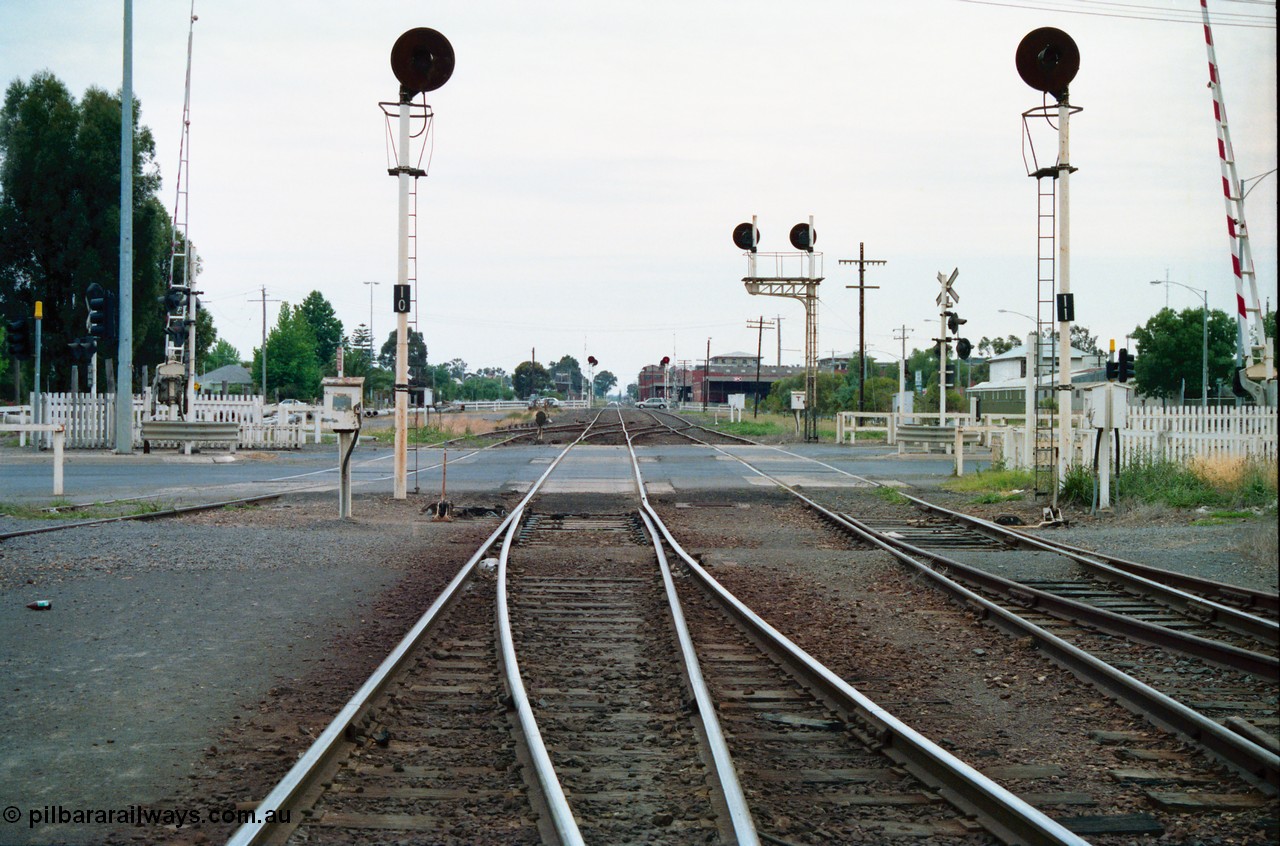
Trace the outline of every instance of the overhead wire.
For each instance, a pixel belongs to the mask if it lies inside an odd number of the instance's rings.
[[[1068,2],[1035,2],[1031,0],[1024,2],[1014,2],[1010,0],[956,0],[957,2],[998,7],[1043,11],[1118,19],[1153,21],[1157,22],[1201,24],[1200,10],[1181,10],[1122,3],[1108,3],[1103,0],[1075,0],[1079,3],[1098,2],[1111,7],[1110,11],[1094,10],[1090,8],[1073,8]],[[1216,12],[1214,16],[1217,25],[1250,28],[1276,29],[1276,17],[1250,13],[1228,12]],[[1162,14],[1147,14],[1144,10],[1154,10],[1166,13]],[[1126,14],[1130,10],[1137,14]]]

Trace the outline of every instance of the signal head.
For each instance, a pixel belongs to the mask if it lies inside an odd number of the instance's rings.
[[[1080,56],[1077,45],[1067,33],[1052,27],[1044,27],[1028,33],[1019,44],[1015,57],[1016,66],[1020,76],[1030,87],[1054,95],[1060,102],[1066,99],[1069,84],[1079,70]]]
[[[392,48],[390,60],[393,73],[401,84],[403,90],[411,94],[435,90],[447,82],[454,70],[455,58],[453,49],[448,39],[436,30],[429,28],[416,28],[404,32],[396,41]]]
[[[739,224],[734,228],[732,237],[735,245],[744,250],[755,252],[757,248],[759,240],[759,229],[749,222],[744,222]]]
[[[790,229],[789,238],[790,242],[795,249],[808,252],[812,252],[816,241],[816,229],[807,223],[798,223]]]

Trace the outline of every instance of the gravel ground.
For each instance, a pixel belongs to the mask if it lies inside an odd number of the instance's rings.
[[[205,513],[167,521],[127,523],[14,539],[0,547],[0,666],[8,685],[0,710],[7,736],[0,758],[0,804],[19,808],[21,820],[0,828],[0,843],[100,843],[115,825],[35,825],[33,815],[52,805],[72,811],[141,806],[219,812],[265,795],[264,787],[284,769],[262,762],[291,762],[359,684],[486,534],[475,522],[429,523],[416,502],[357,500],[355,522],[336,521],[330,497],[320,495],[259,508]],[[26,604],[39,598],[53,602],[50,611],[28,611]],[[212,761],[222,773],[216,786],[204,781]],[[175,832],[162,828],[149,842],[171,841]],[[118,838],[125,841],[139,830],[124,828]]]

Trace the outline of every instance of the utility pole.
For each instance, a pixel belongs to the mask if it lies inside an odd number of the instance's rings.
[[[266,302],[279,302],[280,300],[267,298],[265,286],[260,286],[261,294],[260,300],[262,305],[262,324],[261,365],[262,377],[261,381],[262,387],[263,400],[265,405],[267,398],[267,329],[266,306]]]
[[[865,270],[867,265],[885,265],[887,260],[865,260],[865,243],[859,242],[859,259],[840,259],[839,264],[858,264],[859,281],[858,285],[846,285],[845,288],[855,288],[859,290],[859,398],[858,411],[865,412],[865,385],[866,375],[865,352],[865,292],[867,288],[878,289],[880,286],[866,286],[865,281]]]
[[[781,331],[781,323],[784,318],[780,315],[776,315],[774,319],[777,327],[777,333],[776,337],[777,345],[777,366],[781,368],[781,354],[782,350]]]
[[[703,412],[707,411],[709,396],[710,375],[709,364],[711,339],[709,336],[707,343],[704,369],[703,402]]]
[[[762,346],[762,334],[765,328],[774,328],[774,321],[767,321],[761,316],[756,322],[748,321],[747,328],[756,328],[758,332],[757,363],[755,384],[753,389],[754,401],[753,418],[758,417],[759,393],[761,370]]]
[[[901,335],[895,334],[893,339],[902,341],[902,355],[900,362],[899,395],[905,394],[906,351],[906,341],[912,328],[904,325],[894,328],[895,333],[901,333]]]
[[[377,281],[365,281],[361,283],[369,287],[370,293],[370,310],[369,333],[370,340],[369,351],[369,365],[372,369],[375,359],[375,351],[376,337],[374,333],[374,326],[373,322],[374,310],[374,287],[382,284]]]
[[[124,0],[123,19],[123,67],[121,93],[121,132],[119,241],[117,382],[115,394],[115,454],[131,454],[133,442],[132,370],[133,366],[132,341],[133,291],[133,184],[132,180],[133,152],[132,27],[133,16],[132,0]]]

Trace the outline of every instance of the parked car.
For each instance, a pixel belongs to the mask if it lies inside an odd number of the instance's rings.
[[[665,399],[658,397],[651,397],[640,401],[636,405],[637,408],[653,408],[664,409],[668,408],[668,404]]]

